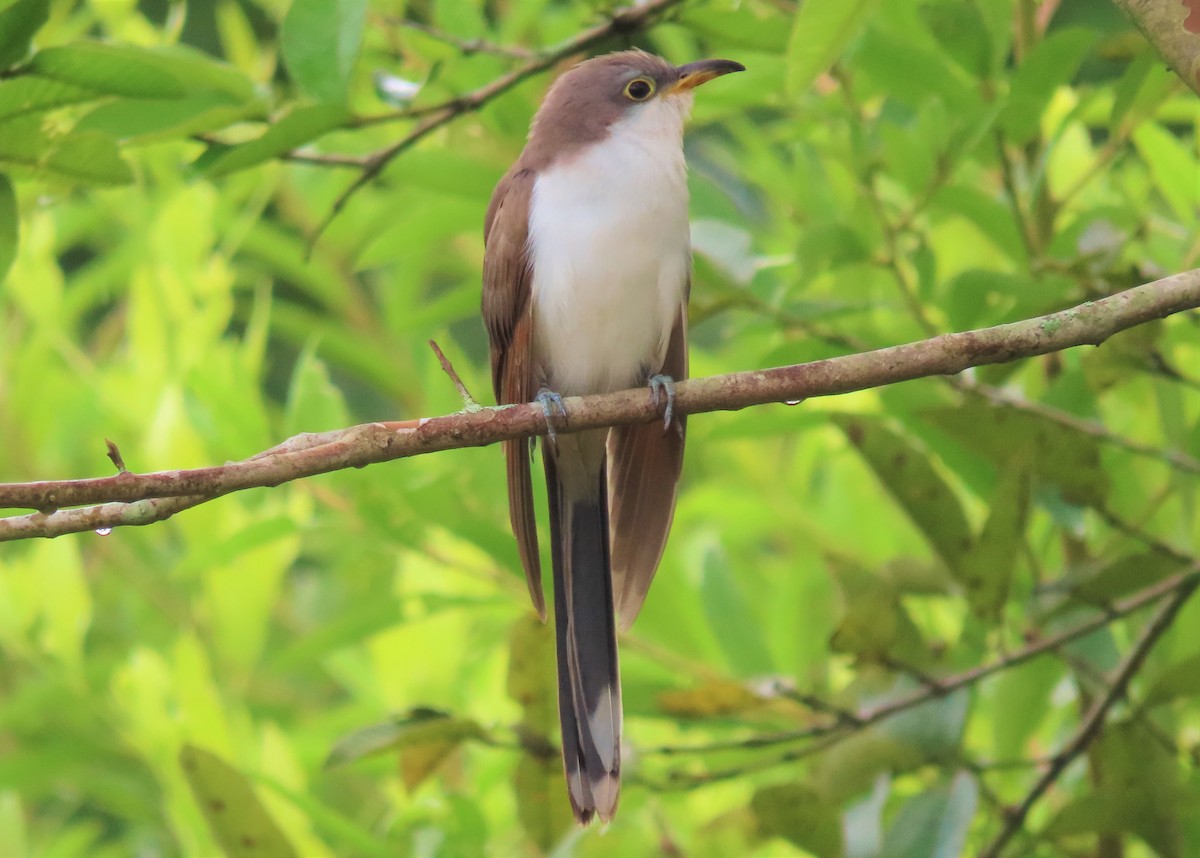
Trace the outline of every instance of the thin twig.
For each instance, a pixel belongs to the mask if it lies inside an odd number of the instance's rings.
[[[364,166],[366,158],[362,156],[347,155],[335,153],[319,153],[311,151],[307,146],[283,153],[277,156],[281,160],[310,165],[344,167],[360,169]],[[214,134],[191,134],[191,139],[209,146],[223,146],[230,145]]]
[[[435,340],[429,339],[429,344],[439,361],[442,369],[450,379],[458,391],[463,401],[464,409],[471,410],[479,409],[482,407],[469,391],[452,365]]]
[[[1011,208],[1018,227],[1018,231],[1032,266],[1040,256],[1036,231],[1022,203],[1014,169],[1002,135],[997,131],[994,140],[1001,172],[1002,184],[1009,199]]]
[[[1158,554],[1180,562],[1186,562],[1190,559],[1188,555],[1145,531],[1137,525],[1124,519],[1107,507],[1101,505],[1094,508],[1095,513],[1111,527],[1142,543]]]
[[[391,26],[419,32],[435,40],[454,47],[464,56],[483,53],[523,60],[532,60],[539,56],[538,52],[523,47],[500,45],[481,38],[466,39],[439,29],[425,23],[404,19],[398,19],[392,16],[383,16],[382,21]]]
[[[313,244],[357,191],[375,179],[392,160],[432,132],[464,114],[474,111],[528,78],[549,68],[566,58],[581,52],[614,35],[628,35],[644,29],[654,23],[669,9],[680,4],[684,0],[651,0],[645,3],[617,10],[604,22],[581,32],[563,44],[538,55],[520,67],[467,94],[432,107],[409,109],[386,117],[387,122],[425,114],[424,119],[413,130],[396,142],[365,158],[361,174],[337,198],[311,238]]]
[[[861,726],[861,720],[857,713],[828,701],[816,695],[792,689],[784,689],[779,692],[780,696],[798,703],[812,710],[833,716],[841,726]]]
[[[1057,424],[1134,454],[1160,460],[1180,470],[1200,474],[1200,460],[1177,450],[1154,447],[1116,434],[1100,423],[1082,418],[1061,409],[1014,395],[1003,390],[965,377],[956,377],[947,381],[961,391],[981,397],[994,404],[1019,410]]]
[[[116,443],[106,438],[105,442],[107,450],[107,456],[120,473],[127,470],[121,453]]]
[[[295,163],[329,167],[342,167],[358,169],[362,169],[366,164],[365,157],[332,153],[318,153],[301,150],[293,150],[279,156],[281,160],[290,161]]]
[[[934,336],[939,330],[929,318],[917,295],[917,290],[909,275],[900,246],[901,232],[887,212],[885,204],[876,184],[877,170],[868,168],[861,186],[867,201],[883,234],[884,242],[884,256],[881,262],[891,273],[905,305],[913,319],[925,336]],[[839,83],[839,90],[848,109],[864,125],[868,125],[868,120],[854,92],[851,79],[836,65],[830,72]]]
[[[1015,834],[1020,830],[1033,806],[1056,781],[1071,762],[1081,755],[1098,737],[1110,709],[1123,696],[1128,685],[1161,635],[1169,628],[1177,614],[1200,583],[1193,573],[1183,581],[1145,626],[1136,642],[1116,671],[1106,693],[1096,700],[1071,738],[1052,759],[1048,768],[1038,779],[1022,801],[1006,815],[1002,829],[980,854],[982,858],[996,858]]]

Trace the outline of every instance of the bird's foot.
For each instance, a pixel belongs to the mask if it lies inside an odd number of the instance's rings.
[[[663,416],[664,432],[668,431],[672,424],[674,416],[674,405],[676,393],[674,379],[670,376],[662,374],[654,374],[648,378],[652,401],[657,409],[665,396],[665,406],[663,410]]]
[[[562,398],[559,394],[543,386],[537,393],[535,400],[541,407],[546,421],[547,429],[547,437],[550,444],[555,445],[557,441],[555,422],[560,419],[565,422],[567,414]]]

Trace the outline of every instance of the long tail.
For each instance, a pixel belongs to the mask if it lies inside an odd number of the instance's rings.
[[[597,475],[582,477],[588,469],[574,467],[575,461],[555,464],[553,454],[546,454],[545,461],[550,511],[558,669],[558,692],[564,765],[572,809],[578,821],[587,824],[595,813],[604,822],[613,816],[618,801],[620,774],[620,740],[622,713],[610,563],[606,477],[603,466]]]

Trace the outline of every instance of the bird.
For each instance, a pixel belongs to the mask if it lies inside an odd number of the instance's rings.
[[[549,428],[542,449],[549,514],[562,753],[569,800],[577,822],[611,821],[619,798],[622,713],[616,634],[630,626],[640,610],[664,550],[673,517],[683,458],[686,421],[673,415],[674,383],[687,376],[687,305],[692,271],[683,134],[696,86],[745,67],[731,60],[707,59],[678,66],[639,49],[587,58],[554,81],[533,119],[523,152],[496,186],[485,215],[482,313],[489,340],[494,393],[499,404],[541,402]],[[531,440],[504,441],[510,518],[533,604],[546,620],[531,473]],[[570,422],[561,398],[645,386],[663,410],[665,422],[557,435],[555,425]]]

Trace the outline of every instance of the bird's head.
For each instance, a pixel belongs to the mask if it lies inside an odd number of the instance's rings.
[[[601,141],[619,124],[632,124],[678,135],[691,108],[695,88],[719,76],[746,70],[740,63],[722,59],[708,59],[677,66],[661,58],[639,50],[630,50],[601,56],[586,60],[562,75],[552,86],[534,120],[530,134],[531,147],[558,151]]]

